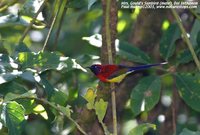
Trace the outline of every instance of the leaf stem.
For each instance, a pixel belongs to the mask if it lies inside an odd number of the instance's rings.
[[[47,0],[45,0],[40,7],[31,21],[29,25],[25,30],[22,36],[19,41],[19,43],[22,42],[23,42],[23,41],[31,28],[37,17],[41,11],[42,11]]]
[[[111,43],[111,39],[110,24],[110,12],[111,4],[111,0],[106,0],[106,6],[105,21],[105,26],[106,42],[108,54],[108,60],[109,64],[113,64],[112,50]],[[115,90],[114,92],[115,87],[114,83],[111,83],[110,87],[112,91],[113,90],[111,94],[112,102],[112,108],[113,124],[113,134],[116,135],[117,135],[117,122],[116,107],[116,99]]]
[[[59,107],[58,107],[52,103],[44,99],[42,99],[35,97],[24,97],[20,98],[20,97],[16,99],[33,99],[41,102],[48,105],[56,110],[56,111],[61,112],[62,112]],[[74,119],[67,115],[63,113],[71,122],[75,124],[77,128],[82,134],[87,135],[88,135],[81,127]]]
[[[185,28],[184,29],[182,22],[181,24],[181,19],[175,10],[176,9],[171,8],[173,9],[171,9],[174,16],[176,20],[181,31],[183,35],[183,37],[191,53],[195,63],[199,71],[200,71],[200,63],[196,54],[193,48],[192,43],[191,43],[189,38],[188,38]]]
[[[55,24],[55,22],[58,16],[58,14],[61,8],[62,4],[62,2],[60,2],[58,10],[57,10],[52,22],[49,30],[45,41],[43,46],[42,51],[43,52],[47,45],[48,41],[50,37],[50,35],[52,31]]]
[[[64,11],[63,9],[62,13],[59,23],[58,28],[55,35],[56,35],[55,40],[53,46],[53,50],[55,50],[57,48],[58,40],[60,34],[60,30],[61,30],[65,15],[66,11],[67,11],[67,7],[65,7],[67,3],[67,0],[64,0],[62,5],[64,5]]]
[[[53,104],[55,103],[52,103],[44,99],[43,99],[36,97],[25,96],[21,97],[17,97],[14,99],[11,100],[22,99],[31,99],[36,100],[48,105],[56,110],[56,111],[61,112],[62,112],[60,108],[55,105]],[[81,127],[74,119],[67,115],[63,113],[72,123],[74,123],[80,132],[85,135],[88,135]]]
[[[106,126],[103,122],[104,121],[100,121],[101,124],[103,128],[104,132],[105,135],[111,135]]]

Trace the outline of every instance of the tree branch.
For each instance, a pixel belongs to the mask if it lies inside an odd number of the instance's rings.
[[[113,64],[113,60],[112,49],[113,49],[111,45],[111,39],[110,24],[110,16],[111,4],[111,0],[107,0],[106,3],[106,7],[105,22],[105,27],[106,43],[108,55],[108,62],[109,64]],[[113,134],[116,135],[117,135],[117,121],[116,106],[116,100],[115,87],[114,83],[111,83],[110,88],[112,90],[111,94],[112,102],[112,108],[113,124]],[[114,41],[112,42],[115,42],[115,38]]]
[[[190,51],[196,65],[199,71],[200,71],[200,63],[196,54],[193,48],[192,43],[191,43],[189,38],[188,37],[185,29],[184,28],[182,22],[181,24],[181,19],[180,18],[175,10],[176,9],[171,8],[173,9],[171,9],[174,16],[176,20],[181,31],[183,35],[183,37]]]

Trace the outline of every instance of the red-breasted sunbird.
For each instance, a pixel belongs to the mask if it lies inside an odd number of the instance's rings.
[[[143,70],[156,66],[160,66],[168,63],[166,62],[162,62],[164,63],[151,64],[136,66],[132,67],[123,65],[113,65],[115,64],[109,65],[111,64],[106,65],[96,64],[92,65],[89,67],[88,68],[93,72],[95,76],[101,80],[103,82],[118,83],[120,82],[129,74],[139,70]]]

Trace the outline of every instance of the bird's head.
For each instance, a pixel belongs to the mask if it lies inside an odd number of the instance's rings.
[[[95,64],[89,67],[88,68],[96,75],[97,75],[101,72],[102,66],[99,64]]]

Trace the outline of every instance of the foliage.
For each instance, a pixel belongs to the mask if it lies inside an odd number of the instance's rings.
[[[129,133],[129,135],[142,135],[146,132],[151,128],[153,128],[155,131],[156,127],[156,126],[152,124],[146,123],[147,124],[143,124],[139,125],[131,130]]]
[[[106,102],[102,99],[98,100],[100,101],[95,101],[96,96],[97,96],[95,92],[95,90],[94,90],[90,88],[89,88],[84,96],[84,98],[87,100],[88,104],[87,102],[87,107],[89,110],[94,109],[100,123],[101,123],[104,130],[104,132],[106,135],[110,135],[110,133],[107,128],[103,122],[103,120],[105,116],[108,104],[108,102]]]
[[[150,111],[158,102],[160,98],[160,96],[161,82],[159,77],[151,76],[141,79],[139,83],[135,87],[132,92],[131,97],[131,108],[135,116],[139,114],[143,111]]]
[[[2,0],[0,3],[0,95],[1,99],[0,106],[0,118],[2,126],[0,132],[0,134],[19,135],[23,134],[28,135],[35,134],[39,135],[64,134],[64,132],[75,134],[80,131],[83,134],[88,134],[85,125],[92,123],[97,120],[103,128],[103,132],[108,135],[112,133],[109,125],[104,120],[110,106],[109,102],[104,99],[105,94],[100,99],[98,93],[97,80],[84,68],[94,63],[100,62],[100,53],[102,45],[102,39],[101,34],[103,16],[102,11],[101,2],[96,0],[80,0],[65,1],[52,0],[46,1],[40,0],[10,1]],[[135,44],[127,42],[132,32],[131,29],[133,22],[137,21],[137,16],[142,14],[139,9],[129,12],[120,9],[118,13],[119,18],[120,30],[118,38],[116,41],[116,63],[128,63],[149,64],[159,60],[168,62],[168,64],[159,68],[146,71],[140,81],[130,80],[136,83],[134,87],[129,88],[131,92],[128,98],[120,97],[119,101],[124,100],[118,104],[121,106],[127,102],[122,111],[117,109],[122,116],[118,122],[122,125],[127,121],[136,117],[145,121],[143,124],[131,125],[129,135],[142,135],[147,132],[159,132],[159,128],[163,123],[156,118],[150,123],[146,123],[146,115],[155,109],[161,110],[157,116],[164,114],[170,105],[174,108],[174,91],[178,91],[178,98],[184,101],[184,107],[177,111],[177,121],[180,121],[181,114],[190,118],[194,118],[193,125],[189,122],[178,122],[176,134],[185,135],[192,135],[199,134],[199,131],[191,131],[183,127],[192,128],[192,130],[198,130],[198,121],[200,109],[199,105],[200,101],[199,91],[200,85],[200,78],[199,69],[195,66],[194,55],[195,54],[199,60],[200,50],[200,18],[199,20],[200,7],[197,9],[188,11],[187,18],[193,18],[193,21],[186,20],[180,24],[186,23],[192,29],[188,32],[190,36],[189,41],[194,52],[192,54],[190,49],[184,45],[187,38],[183,36],[183,32],[178,20],[174,23],[169,23],[169,27],[162,31],[162,35],[159,44],[159,55],[155,58],[151,52],[146,52]],[[95,118],[91,115],[91,119],[88,123],[80,124],[77,120],[85,118],[79,118],[81,112],[85,109],[90,112],[94,112]],[[164,100],[166,96],[169,104],[165,107]],[[48,31],[52,25],[53,31],[47,36]],[[31,24],[38,12],[40,16]],[[45,48],[44,44],[45,40],[49,42]],[[164,107],[156,106],[161,103]],[[126,81],[121,84],[128,85]],[[85,115],[86,118],[90,116]]]
[[[180,135],[198,135],[200,132],[199,131],[195,132],[187,129],[185,127],[182,132],[181,131]]]

